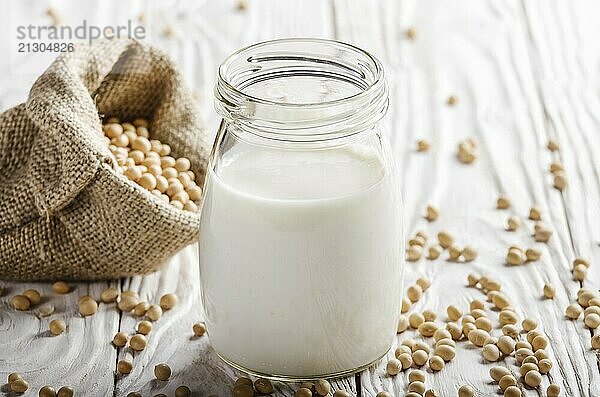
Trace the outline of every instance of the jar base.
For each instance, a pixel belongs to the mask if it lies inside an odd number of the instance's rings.
[[[269,374],[256,371],[246,368],[243,366],[235,363],[226,358],[216,351],[215,354],[223,361],[230,366],[249,375],[259,378],[263,378],[274,381],[289,382],[301,382],[322,379],[333,379],[351,376],[366,369],[379,362],[388,353],[389,349],[374,360],[364,365],[354,369],[325,374],[319,374],[302,376],[298,376],[274,374]]]

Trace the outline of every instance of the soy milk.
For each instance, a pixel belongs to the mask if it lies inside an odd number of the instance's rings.
[[[356,144],[343,147],[317,150],[288,150],[245,147],[238,150],[234,148],[223,155],[216,169],[209,172],[203,207],[199,250],[203,298],[210,341],[216,352],[228,361],[257,373],[296,378],[327,375],[352,371],[369,364],[386,353],[395,334],[401,301],[402,251],[401,210],[395,179],[373,148]]]

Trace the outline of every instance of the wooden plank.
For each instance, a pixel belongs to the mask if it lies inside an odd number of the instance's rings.
[[[587,331],[563,318],[564,309],[578,288],[568,272],[571,257],[569,227],[560,196],[549,184],[546,168],[550,157],[544,147],[549,131],[537,90],[536,72],[538,65],[529,57],[537,44],[530,41],[521,3],[514,2],[499,4],[479,2],[403,2],[399,5],[379,2],[378,6],[352,1],[335,1],[339,39],[354,42],[374,52],[386,64],[390,83],[392,140],[402,172],[407,231],[425,230],[431,235],[442,229],[452,230],[460,244],[471,244],[478,248],[481,257],[472,264],[450,264],[444,259],[407,264],[406,286],[421,275],[431,278],[433,285],[413,310],[434,309],[445,320],[444,307],[452,302],[466,310],[470,299],[485,297],[478,291],[464,287],[469,271],[489,275],[500,279],[522,318],[526,315],[537,319],[551,340],[550,352],[556,364],[549,379],[560,384],[568,395],[595,395],[598,376],[594,355],[590,352]],[[428,376],[427,384],[443,395],[452,395],[461,384],[469,384],[483,395],[493,394],[497,387],[490,385],[487,370],[493,365],[484,363],[479,351],[462,342],[453,361],[439,374]],[[524,220],[532,203],[538,203],[556,232],[548,245],[534,243],[528,230],[512,233],[502,231],[507,214],[517,214]],[[373,396],[383,388],[396,396],[407,389],[407,376],[388,377],[383,362],[361,376],[364,395]],[[543,251],[542,261],[525,266],[508,268],[503,264],[507,247],[512,244],[540,247]],[[454,155],[458,141],[472,135],[480,141],[480,158],[473,167],[456,163]],[[422,219],[423,207],[430,203],[438,207],[442,215],[436,223],[428,224]],[[513,210],[500,212],[493,209],[498,193],[508,194],[514,203]],[[557,298],[551,302],[540,299],[543,282],[552,282],[557,288]],[[421,137],[431,140],[434,146],[429,154],[414,153],[414,141]],[[416,26],[418,38],[413,44],[403,39],[402,32],[410,26]],[[456,108],[448,108],[444,102],[449,94],[457,94],[460,102]],[[582,159],[591,176],[596,169],[588,159]],[[548,26],[563,26],[569,21],[548,21]],[[398,341],[415,335],[413,331],[399,336]],[[516,371],[513,358],[504,364]],[[536,391],[524,389],[525,395],[537,395]],[[590,212],[581,214],[584,219],[593,219]],[[597,206],[598,199],[587,198]]]
[[[600,7],[599,3],[586,1],[572,9],[559,3],[550,11],[540,2],[524,3],[530,29],[531,39],[537,49],[538,68],[540,75],[538,89],[540,101],[544,105],[548,134],[561,143],[561,150],[552,155],[552,161],[558,161],[564,165],[569,184],[568,188],[559,195],[568,224],[571,249],[568,259],[569,263],[576,257],[583,257],[595,265],[600,258],[600,228],[596,220],[600,214],[600,167],[595,151],[600,148],[597,132],[600,122],[597,116],[598,99],[591,85],[598,80],[593,68],[600,59],[600,45],[594,37],[600,33],[600,28],[585,16],[598,14]],[[600,394],[600,355],[590,352],[589,357],[590,384],[586,391],[591,395]],[[600,290],[600,269],[593,265],[581,285],[596,290]],[[584,328],[580,321],[574,325],[583,330],[583,347],[589,350],[591,336],[600,330],[590,331]],[[571,295],[571,300],[575,302],[576,296]],[[562,26],[559,31],[552,26]],[[540,14],[545,16],[541,19],[536,18]]]
[[[72,291],[65,295],[59,295],[53,292],[50,283],[20,283],[0,281],[0,286],[4,291],[0,298],[0,376],[3,386],[9,373],[18,371],[28,383],[33,396],[44,385],[52,385],[57,389],[65,384],[74,388],[76,392],[102,396],[112,395],[114,384],[113,372],[116,358],[116,352],[106,335],[113,335],[118,328],[119,316],[113,305],[100,304],[97,315],[84,318],[78,313],[77,299],[86,294],[98,299],[102,290],[108,286],[115,286],[115,283],[71,283]],[[9,305],[11,297],[31,288],[37,289],[42,295],[42,301],[27,312],[18,312]],[[49,332],[49,323],[54,319],[63,319],[67,325],[66,332],[58,336],[52,336]],[[54,314],[48,317],[37,316],[37,309],[44,304],[52,304],[55,308]]]

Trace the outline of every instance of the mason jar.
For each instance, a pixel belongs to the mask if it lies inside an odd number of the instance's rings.
[[[226,59],[220,67],[215,92],[216,109],[222,118],[211,156],[202,208],[199,250],[202,297],[210,343],[219,356],[234,367],[255,375],[274,379],[297,380],[346,375],[363,369],[386,354],[395,336],[401,307],[403,263],[402,207],[393,159],[380,125],[388,106],[388,92],[381,63],[367,52],[345,43],[318,39],[283,39],[256,44],[238,51]]]

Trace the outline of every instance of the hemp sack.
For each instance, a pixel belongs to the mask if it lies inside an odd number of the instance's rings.
[[[164,202],[116,171],[102,132],[102,117],[117,117],[124,121],[142,117],[150,120],[150,137],[169,144],[175,157],[187,157],[200,185],[204,177],[210,146],[192,98],[175,66],[163,53],[147,45],[131,40],[110,40],[75,47],[75,51],[60,55],[37,80],[31,89],[27,101],[0,114],[0,279],[27,280],[71,279],[76,280],[109,279],[154,272],[180,249],[197,240],[199,233],[199,214],[178,209]]]

